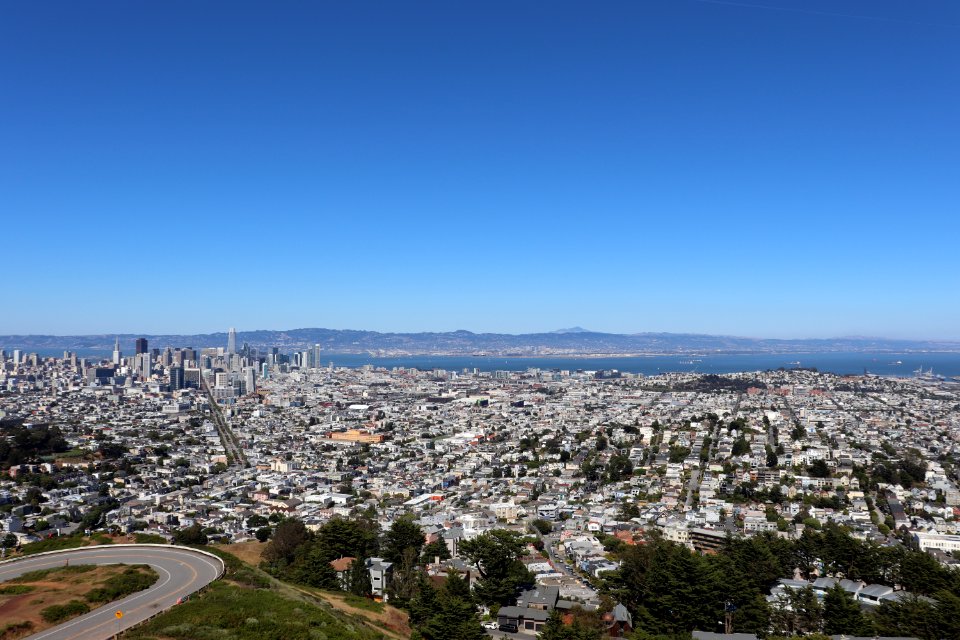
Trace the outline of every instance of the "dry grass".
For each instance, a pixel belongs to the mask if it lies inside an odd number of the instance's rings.
[[[338,592],[324,591],[307,588],[295,587],[295,588],[320,598],[337,610],[365,620],[375,629],[392,637],[405,639],[410,637],[411,631],[407,614],[401,610],[386,604],[382,604],[383,610],[378,612],[353,606],[347,602],[347,594]]]
[[[255,541],[240,543],[223,545],[211,545],[218,549],[225,551],[235,556],[244,562],[254,567],[258,567],[261,560],[261,556],[266,544]]]

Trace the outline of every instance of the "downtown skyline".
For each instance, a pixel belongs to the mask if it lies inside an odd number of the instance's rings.
[[[956,295],[957,127],[960,8],[948,2],[772,2],[731,3],[682,0],[584,6],[555,2],[548,12],[532,4],[342,6],[302,3],[267,10],[257,3],[80,6],[64,2],[10,7],[0,33],[0,68],[13,99],[0,105],[0,187],[7,267],[0,334],[207,333],[229,327],[328,327],[398,332],[453,331],[532,333],[577,325],[609,333],[664,332],[780,338],[820,338],[857,335],[910,339],[960,340],[960,300]]]

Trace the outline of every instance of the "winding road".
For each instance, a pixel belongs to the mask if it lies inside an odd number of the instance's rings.
[[[215,556],[186,547],[163,545],[104,545],[66,551],[45,553],[0,563],[0,583],[16,578],[26,572],[64,566],[69,559],[69,564],[148,564],[158,573],[159,579],[149,588],[94,610],[89,613],[28,637],[26,640],[107,640],[120,631],[131,627],[176,604],[177,599],[197,591],[220,577],[224,569],[223,562]],[[115,615],[117,611],[123,611],[123,618],[118,620]]]

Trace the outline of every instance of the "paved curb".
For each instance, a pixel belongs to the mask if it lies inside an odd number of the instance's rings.
[[[93,545],[93,546],[56,550],[25,555],[15,558],[0,561],[0,565],[8,564],[36,557],[76,552],[81,551],[91,551],[101,547],[106,549],[119,548],[150,548],[173,549],[183,551],[187,551],[204,555],[214,559],[220,566],[220,570],[216,579],[221,578],[225,572],[225,564],[223,560],[215,554],[190,547],[178,545],[173,545],[150,543],[121,543],[117,544]]]

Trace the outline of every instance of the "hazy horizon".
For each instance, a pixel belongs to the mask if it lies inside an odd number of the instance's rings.
[[[401,331],[352,327],[340,328],[304,325],[304,326],[281,328],[257,328],[251,329],[236,327],[238,334],[258,332],[284,332],[314,330],[370,332],[385,334],[444,334],[464,331],[477,335],[489,334],[514,336],[560,334],[567,333],[590,333],[628,336],[633,335],[653,335],[660,334],[678,336],[706,336],[720,338],[731,338],[753,340],[790,341],[839,340],[876,340],[926,342],[960,342],[960,338],[865,335],[786,336],[782,335],[765,336],[708,332],[655,331],[605,331],[588,327],[579,327],[580,331],[560,329],[520,332],[516,331],[484,331],[465,328],[411,331]],[[185,331],[100,331],[85,333],[6,333],[0,332],[0,336],[29,337],[43,336],[60,337],[69,337],[154,336],[227,335],[228,327],[211,330]]]

